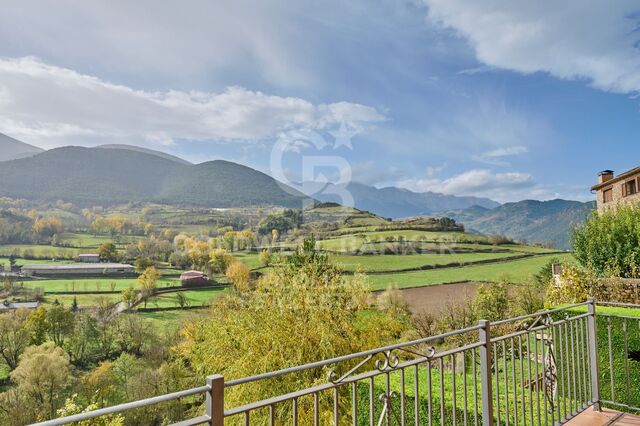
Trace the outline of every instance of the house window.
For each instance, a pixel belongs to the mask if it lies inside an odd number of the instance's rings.
[[[612,201],[613,199],[613,192],[611,188],[610,188],[603,191],[603,199],[604,203],[607,203]]]
[[[628,196],[633,195],[637,193],[637,183],[635,179],[627,181],[623,184],[623,196]]]

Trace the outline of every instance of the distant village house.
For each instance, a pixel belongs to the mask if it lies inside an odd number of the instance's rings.
[[[597,184],[592,187],[592,192],[596,192],[597,206],[598,212],[602,213],[610,209],[614,209],[621,205],[640,202],[640,167],[638,167],[616,176],[612,170],[606,170],[599,173],[599,180]]]
[[[181,274],[180,279],[181,285],[186,286],[196,286],[205,285],[209,284],[209,280],[207,275],[200,271],[190,270],[191,271],[186,271]]]

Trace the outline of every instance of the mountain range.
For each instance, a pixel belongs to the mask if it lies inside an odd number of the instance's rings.
[[[378,215],[395,219],[413,216],[426,216],[440,214],[447,211],[463,209],[475,206],[479,206],[490,209],[501,205],[491,199],[468,196],[457,196],[431,192],[418,193],[403,188],[391,187],[378,188],[360,183],[352,182],[347,185],[335,185],[329,184],[322,193],[308,194],[323,202],[336,202],[340,203],[344,201],[337,194],[348,192],[353,199],[354,207],[363,210],[372,212]]]
[[[100,205],[141,201],[220,208],[255,206],[271,206],[300,207],[305,196],[265,174],[245,166],[222,160],[211,161],[195,165],[187,164],[149,152],[120,148],[108,148],[62,147],[43,152],[32,157],[0,162],[0,196],[52,201],[60,199],[81,204],[96,204]]]
[[[35,155],[44,151],[43,149],[33,146],[10,137],[1,133],[0,134],[0,161],[4,161],[28,157]]]
[[[277,206],[300,208],[310,197],[323,202],[343,202],[336,194],[345,189],[353,197],[354,207],[381,216],[395,219],[422,216],[448,216],[465,225],[467,230],[487,234],[503,234],[515,239],[550,244],[558,248],[569,248],[570,228],[576,224],[581,223],[594,208],[594,204],[563,200],[542,201],[526,200],[502,205],[488,198],[448,195],[431,192],[419,193],[396,187],[378,188],[353,181],[345,187],[329,186],[322,193],[305,195],[261,172],[236,163],[219,160],[195,164],[163,152],[127,145],[106,145],[90,148],[68,146],[47,151],[0,134],[0,196],[50,201],[61,199],[85,205],[101,205],[141,201],[192,206],[226,208],[230,207]]]
[[[583,222],[595,208],[595,202],[582,202],[557,199],[548,201],[526,200],[513,203],[506,203],[492,209],[476,206],[462,210],[447,212],[446,215],[465,225],[466,231],[473,231],[485,234],[494,234],[505,235],[516,240],[543,243],[559,249],[569,249],[571,228]]]

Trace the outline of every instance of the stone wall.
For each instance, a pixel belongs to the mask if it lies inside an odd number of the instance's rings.
[[[620,206],[628,204],[636,204],[640,203],[640,191],[635,194],[627,196],[623,196],[623,186],[624,182],[631,179],[628,179],[616,182],[609,186],[597,191],[596,195],[598,212],[601,213],[611,209],[615,209]],[[612,189],[612,201],[604,204],[604,190],[610,188]]]

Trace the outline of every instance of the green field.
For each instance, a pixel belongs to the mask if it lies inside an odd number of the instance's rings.
[[[413,287],[451,282],[470,281],[490,282],[499,280],[503,276],[508,278],[511,282],[518,283],[526,282],[531,276],[539,271],[550,259],[555,258],[561,261],[572,261],[572,254],[555,254],[553,255],[546,255],[500,263],[451,268],[392,274],[369,275],[369,281],[374,289],[384,289],[392,285],[396,285],[401,288]]]
[[[199,306],[208,305],[211,299],[215,298],[228,292],[228,288],[220,287],[221,288],[205,289],[190,289],[179,292],[186,297],[190,306]],[[149,299],[147,304],[147,308],[160,308],[175,307],[179,306],[176,297],[178,292],[169,292],[171,293],[161,294]],[[137,307],[142,308],[144,304],[141,304]]]
[[[53,304],[56,300],[61,304],[67,308],[71,306],[75,297],[80,308],[97,306],[100,301],[103,300],[112,303],[119,302],[121,298],[119,294],[71,294],[67,295],[46,295],[43,301],[45,305]]]
[[[81,249],[64,247],[56,247],[49,245],[23,244],[25,245],[0,245],[0,256],[6,257],[12,255],[19,257],[29,257],[34,256],[40,258],[52,259],[57,258],[75,258],[82,251]]]
[[[207,309],[200,310],[176,310],[152,312],[137,312],[134,314],[150,322],[155,327],[165,330],[178,328],[185,320],[192,318],[197,318],[206,315]]]
[[[58,292],[62,291],[77,292],[89,292],[112,291],[112,284],[115,284],[113,291],[120,291],[128,287],[138,288],[139,284],[136,278],[81,278],[77,279],[73,278],[66,279],[53,279],[26,281],[24,283],[24,288],[41,288],[46,292],[54,291]],[[157,285],[158,289],[170,286],[175,286],[180,285],[179,279],[160,276],[158,280]]]
[[[487,237],[485,236],[460,232],[439,232],[408,230],[390,230],[388,231],[381,231],[361,233],[346,235],[339,237],[318,241],[317,245],[320,249],[339,252],[361,250],[365,244],[377,241],[381,243],[386,243],[386,238],[393,237],[397,240],[398,237],[402,237],[406,242],[426,242],[447,244],[456,243],[487,243]]]
[[[424,266],[445,265],[456,263],[463,263],[474,262],[492,259],[503,259],[519,255],[516,253],[462,253],[460,254],[430,254],[408,255],[373,255],[351,256],[341,255],[331,256],[331,260],[335,262],[340,268],[346,271],[374,272],[385,271],[390,271],[415,268],[419,268]]]
[[[236,252],[232,254],[234,257],[243,263],[248,267],[253,270],[259,268],[263,266],[259,258],[259,254],[257,253]]]
[[[102,244],[108,242],[112,242],[119,246],[123,246],[130,243],[143,238],[139,236],[121,236],[113,237],[109,235],[94,235],[86,233],[77,233],[69,232],[67,233],[63,233],[61,239],[63,244],[81,248],[90,248],[97,249]]]

